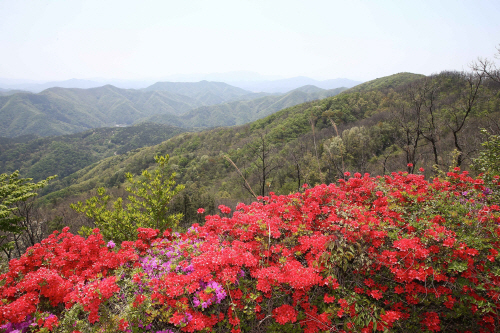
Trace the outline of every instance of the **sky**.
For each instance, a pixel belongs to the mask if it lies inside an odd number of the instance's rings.
[[[81,0],[0,0],[0,78],[46,81],[98,78],[132,80],[168,78],[174,75],[188,75],[243,71],[254,72],[268,78],[306,76],[320,80],[342,78],[364,81],[401,72],[421,73],[426,75],[446,70],[467,70],[470,63],[479,57],[492,58],[500,41],[500,1],[488,0],[431,0],[406,1],[400,0],[300,0],[174,0]]]

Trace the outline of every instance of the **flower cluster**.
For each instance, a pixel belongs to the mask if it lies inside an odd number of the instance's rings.
[[[128,263],[136,261],[138,257],[134,249],[123,249],[117,252],[110,251],[104,246],[104,242],[97,229],[92,235],[86,239],[80,236],[70,234],[67,227],[59,234],[55,232],[40,243],[28,249],[26,253],[19,259],[12,260],[9,264],[9,271],[0,277],[3,284],[0,290],[0,295],[3,300],[0,306],[0,322],[20,323],[25,322],[34,316],[40,317],[40,309],[44,304],[51,309],[60,306],[69,307],[78,302],[88,309],[91,315],[89,319],[97,321],[98,317],[97,310],[100,304],[115,293],[118,289],[114,286],[115,276],[110,276],[114,270]],[[53,319],[43,321],[46,325],[53,327]]]
[[[226,206],[219,207],[223,215],[206,216],[204,226],[194,225],[185,233],[167,231],[161,236],[157,230],[140,228],[136,242],[105,243],[98,231],[86,239],[69,234],[66,229],[32,248],[18,260],[12,260],[8,273],[2,275],[0,314],[1,329],[13,331],[14,325],[28,325],[33,330],[99,332],[110,331],[161,333],[207,331],[229,332],[279,330],[314,332],[365,332],[416,329],[427,331],[491,332],[499,330],[500,274],[498,267],[500,248],[500,206],[493,199],[499,191],[498,182],[486,184],[482,178],[474,179],[465,172],[455,170],[442,179],[425,180],[423,176],[403,172],[376,178],[357,173],[350,179],[334,184],[305,187],[304,192],[281,196],[270,194],[249,205],[239,204],[233,212]]]
[[[223,287],[215,281],[211,281],[207,283],[202,282],[201,280],[200,287],[201,290],[196,292],[195,297],[193,297],[193,303],[196,307],[201,306],[201,308],[205,309],[209,306],[214,302],[220,304],[222,300],[224,300],[227,295]]]

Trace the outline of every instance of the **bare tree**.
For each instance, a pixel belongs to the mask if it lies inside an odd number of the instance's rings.
[[[421,112],[422,120],[420,130],[422,137],[428,141],[431,146],[434,159],[434,165],[439,166],[439,162],[438,143],[440,139],[443,126],[440,119],[438,110],[439,106],[438,104],[440,89],[439,76],[430,76],[432,77],[427,77],[417,83],[417,89],[419,97],[422,101],[422,114]]]
[[[466,125],[469,118],[476,114],[482,98],[481,86],[485,77],[485,73],[479,72],[449,72],[444,74],[449,76],[453,82],[455,87],[453,92],[449,97],[446,108],[443,109],[446,120],[446,125],[453,135],[454,146],[457,152],[456,165],[460,167],[464,159],[464,149],[460,134]]]
[[[390,110],[399,129],[400,135],[395,138],[398,145],[405,151],[406,157],[407,169],[409,173],[413,173],[416,166],[417,158],[417,152],[421,145],[423,120],[422,114],[425,107],[425,98],[423,98],[421,91],[421,84],[417,81],[404,86],[399,91],[399,97],[394,100],[390,106]]]
[[[296,151],[292,150],[290,150],[289,155],[293,164],[294,169],[296,173],[297,181],[297,191],[300,191],[300,188],[302,184],[302,177],[301,163],[300,165],[301,159],[301,155],[298,155]]]
[[[261,133],[257,140],[254,144],[249,147],[253,157],[257,159],[256,160],[255,164],[258,170],[257,175],[259,182],[259,191],[260,195],[264,196],[266,192],[266,186],[270,186],[269,180],[272,172],[277,169],[280,165],[275,156],[276,152],[275,147],[271,143],[269,139],[266,135]]]
[[[24,233],[21,234],[21,238],[20,240],[24,248],[22,252],[29,246],[33,246],[37,243],[41,242],[47,236],[46,222],[43,216],[38,208],[35,204],[35,199],[34,197],[24,201],[18,202],[16,205],[17,215],[21,217],[20,226],[24,228]]]
[[[478,60],[472,63],[470,66],[473,71],[477,73],[482,73],[488,78],[500,84],[500,70],[497,66],[493,61],[486,58],[478,58]],[[496,47],[497,51],[494,57],[500,60],[500,45]]]

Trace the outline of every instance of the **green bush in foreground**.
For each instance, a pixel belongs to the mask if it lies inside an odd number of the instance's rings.
[[[98,188],[97,195],[87,200],[85,203],[79,202],[70,206],[78,212],[84,213],[95,221],[95,226],[99,228],[106,239],[112,239],[120,242],[137,238],[137,228],[150,228],[162,230],[175,227],[182,218],[182,214],[168,214],[168,204],[178,192],[184,189],[184,185],[176,186],[175,173],[168,175],[167,168],[169,156],[155,156],[157,167],[152,173],[147,170],[142,171],[143,180],[134,178],[130,173],[125,174],[129,184],[126,189],[129,193],[128,202],[125,206],[122,198],[118,198],[112,203],[104,188]],[[81,232],[86,235],[90,235],[93,228],[83,227]]]

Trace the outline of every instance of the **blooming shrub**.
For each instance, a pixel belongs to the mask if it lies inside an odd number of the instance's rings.
[[[500,205],[492,200],[499,192],[498,178],[487,184],[481,178],[475,179],[457,169],[445,178],[426,181],[422,175],[399,173],[377,178],[359,174],[338,184],[321,185],[287,196],[271,195],[249,205],[239,204],[231,217],[229,207],[219,207],[224,216],[207,216],[204,226],[195,225],[184,233],[146,229],[138,230],[138,241],[115,245],[106,244],[97,230],[86,239],[66,233],[55,234],[29,250],[18,260],[11,261],[9,273],[2,275],[0,317],[1,329],[8,332],[28,322],[32,331],[77,332],[194,332],[198,331],[235,332],[325,332],[424,331],[494,332],[499,330],[500,282]]]

